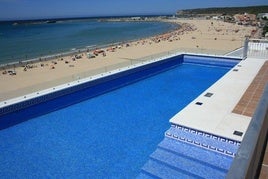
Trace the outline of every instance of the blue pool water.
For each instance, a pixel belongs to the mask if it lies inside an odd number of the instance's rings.
[[[27,120],[27,114],[23,112],[25,121],[7,128],[0,130],[0,175],[5,178],[67,178],[133,178],[139,175],[141,168],[148,159],[150,154],[156,149],[157,145],[164,137],[164,133],[170,127],[169,119],[194,99],[202,92],[226,73],[231,68],[199,65],[183,63],[169,69],[169,70],[123,87],[67,107]],[[49,105],[49,102],[43,105],[44,112]]]

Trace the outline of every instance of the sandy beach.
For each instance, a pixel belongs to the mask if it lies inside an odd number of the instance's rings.
[[[204,20],[172,20],[168,21],[181,24],[181,28],[172,32],[129,43],[124,43],[119,46],[100,49],[104,51],[94,58],[88,59],[86,53],[77,54],[82,57],[78,59],[73,59],[73,56],[64,57],[30,64],[26,67],[18,67],[9,69],[5,68],[0,70],[0,80],[1,84],[0,97],[0,101],[16,97],[64,83],[81,78],[99,73],[116,68],[121,66],[125,66],[149,56],[172,51],[193,52],[201,53],[218,54],[222,55],[239,48],[243,45],[245,36],[253,36],[252,31],[256,30],[256,27],[237,25],[220,21]],[[17,75],[10,75],[7,71],[15,71]]]

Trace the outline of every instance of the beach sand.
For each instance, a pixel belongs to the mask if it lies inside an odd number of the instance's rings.
[[[0,75],[1,88],[0,93],[0,101],[20,96],[68,82],[120,67],[129,65],[149,56],[162,53],[167,53],[171,51],[191,52],[213,54],[218,54],[222,55],[239,48],[243,45],[245,36],[252,36],[252,30],[256,30],[256,27],[249,27],[237,25],[220,21],[204,20],[169,20],[169,22],[180,23],[182,28],[169,33],[129,43],[127,48],[125,43],[119,47],[115,48],[114,52],[105,50],[105,55],[100,54],[95,58],[88,59],[85,52],[80,54],[83,58],[73,61],[71,56],[60,58],[29,64],[28,68],[19,67],[8,69],[0,69]],[[4,71],[8,71],[10,70],[15,70],[16,75],[3,74]]]

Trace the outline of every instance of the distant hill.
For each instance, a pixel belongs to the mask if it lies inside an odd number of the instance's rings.
[[[209,8],[191,9],[181,10],[177,11],[177,15],[193,15],[212,14],[226,14],[231,15],[243,13],[248,12],[246,13],[253,14],[264,13],[268,13],[268,6],[250,6],[248,7],[229,7],[213,8]]]

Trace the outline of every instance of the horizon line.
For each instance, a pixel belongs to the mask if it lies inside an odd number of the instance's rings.
[[[176,14],[174,13],[165,13],[153,14],[149,14],[143,13],[145,14],[132,14],[126,15],[128,14],[122,15],[87,15],[78,15],[70,16],[68,15],[64,16],[46,17],[37,17],[27,18],[17,19],[13,18],[9,19],[0,19],[0,22],[4,22],[21,21],[36,21],[41,20],[39,21],[46,20],[56,20],[73,19],[88,19],[101,18],[124,17],[135,17],[139,16],[143,17],[150,16],[148,17],[159,16],[171,16]]]

